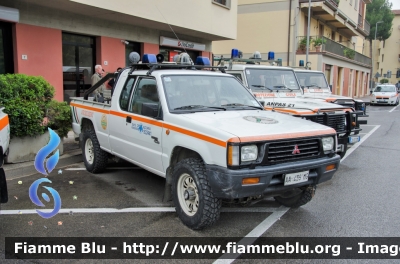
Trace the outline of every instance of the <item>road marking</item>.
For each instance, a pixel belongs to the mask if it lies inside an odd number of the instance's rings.
[[[392,108],[389,112],[390,113],[394,111],[398,106],[396,106]]]
[[[121,209],[111,208],[66,208],[59,210],[59,214],[68,213],[72,212],[74,213],[138,213],[155,212],[162,213],[175,212],[175,207],[137,207],[135,208],[125,208]],[[226,213],[243,213],[241,212],[250,213],[273,213],[283,211],[279,208],[258,207],[238,208],[231,208],[227,207],[225,208],[221,208],[221,212]],[[6,215],[29,214],[37,214],[36,210],[32,209],[27,209],[23,210],[1,210],[0,215]],[[44,209],[43,212],[51,212],[51,209]]]
[[[241,245],[249,245],[253,244],[256,240],[256,239],[262,235],[277,221],[287,212],[290,208],[282,206],[279,209],[269,216],[249,233],[241,240],[236,244]],[[226,254],[222,255],[219,259],[213,262],[213,264],[229,264],[231,263],[242,254],[238,253],[236,254]],[[227,257],[231,257],[231,259],[223,259]]]
[[[360,139],[360,141],[355,144],[349,149],[348,150],[346,154],[340,161],[341,163],[354,151],[365,141],[369,138],[368,137],[372,135],[380,126],[381,125],[376,125],[372,130]]]
[[[105,169],[110,170],[121,170],[125,169],[130,170],[143,170],[143,168],[139,167],[109,167]],[[83,171],[87,169],[85,168],[68,168],[64,170],[73,171]]]

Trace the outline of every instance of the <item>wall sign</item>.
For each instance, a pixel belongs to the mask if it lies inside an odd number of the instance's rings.
[[[160,39],[160,46],[169,46],[173,47],[182,48],[188,49],[195,50],[205,51],[205,44],[197,43],[189,41],[183,40],[179,40],[165,37],[161,36]]]

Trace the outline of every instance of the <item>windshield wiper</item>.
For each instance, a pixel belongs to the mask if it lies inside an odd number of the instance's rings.
[[[209,106],[199,105],[185,105],[187,106],[183,106],[172,109],[175,110],[188,110],[198,108],[210,108],[224,110],[225,112],[226,108],[220,107]]]
[[[308,88],[312,87],[315,87],[319,89],[323,89],[319,86],[317,85],[309,85],[307,86],[303,86]]]
[[[259,106],[244,105],[239,103],[228,103],[230,104],[220,105],[223,106],[230,106],[237,107],[235,106],[243,107],[247,107],[259,109],[263,110],[263,108]]]
[[[250,86],[261,88],[267,89],[271,91],[272,92],[274,91],[270,88],[262,85],[252,85]]]
[[[293,90],[285,85],[278,85],[276,86],[272,86],[275,88],[279,88],[280,89],[284,88],[285,89],[289,89],[292,93]],[[278,93],[278,90],[277,91]]]

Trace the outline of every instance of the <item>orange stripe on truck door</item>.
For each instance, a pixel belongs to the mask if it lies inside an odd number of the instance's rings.
[[[7,115],[1,119],[0,120],[0,130],[1,130],[6,127],[9,123],[8,115]]]
[[[195,132],[182,128],[175,126],[162,122],[155,120],[145,118],[137,115],[133,115],[125,113],[123,113],[115,111],[110,111],[110,114],[121,117],[125,118],[129,116],[134,120],[138,121],[143,122],[161,127],[164,127],[165,129],[169,129],[179,133],[183,134],[214,144],[218,145],[222,147],[226,147],[226,142],[218,139],[214,138]]]

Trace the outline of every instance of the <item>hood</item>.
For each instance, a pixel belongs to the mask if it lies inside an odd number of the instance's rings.
[[[308,112],[310,111],[317,112],[320,110],[336,110],[341,111],[345,109],[343,106],[326,102],[323,100],[316,100],[307,98],[303,98],[297,97],[299,98],[270,98],[260,99],[260,102],[263,102],[264,106],[268,109],[274,107],[278,107],[282,109],[287,108],[285,109],[297,110],[300,112],[304,111]]]
[[[330,134],[331,135],[337,133],[333,129],[314,122],[271,111],[255,110],[246,110],[242,111],[227,111],[205,112],[200,112],[189,114],[183,114],[178,117],[185,119],[185,123],[190,122],[195,126],[201,127],[210,132],[215,129],[224,131],[234,136],[241,138],[252,138],[255,140],[263,140],[285,138],[292,138],[308,136],[314,136]]]
[[[306,93],[301,97],[305,98],[316,99],[321,99],[328,102],[333,102],[339,100],[347,104],[353,104],[353,103],[355,100],[353,98],[337,95],[329,93]]]

